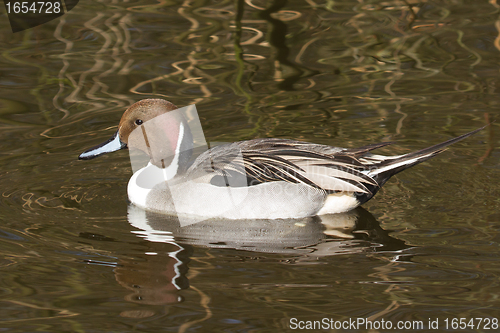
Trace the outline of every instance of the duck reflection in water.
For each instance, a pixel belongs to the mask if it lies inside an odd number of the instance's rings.
[[[178,291],[189,288],[187,276],[189,259],[195,247],[220,248],[233,249],[268,254],[282,254],[280,261],[289,264],[315,261],[322,257],[355,253],[382,252],[394,253],[394,260],[401,260],[401,252],[409,247],[402,241],[389,236],[389,232],[382,229],[372,214],[360,207],[347,213],[311,217],[300,219],[256,220],[235,220],[230,222],[219,220],[207,220],[203,222],[182,226],[175,217],[149,212],[130,204],[128,214],[129,223],[137,229],[133,233],[149,242],[149,252],[132,259],[121,259],[115,271],[116,280],[124,287],[134,292],[125,298],[129,301],[155,305],[176,303],[183,300]]]
[[[186,276],[188,269],[187,265],[193,248],[183,246],[173,242],[155,243],[153,251],[128,259],[121,259],[118,264],[114,272],[116,280],[120,285],[133,292],[124,298],[130,302],[153,305],[160,305],[177,303],[182,301],[182,296],[178,294],[179,290],[187,289],[190,285]]]

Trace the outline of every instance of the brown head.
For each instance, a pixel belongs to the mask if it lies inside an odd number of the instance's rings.
[[[159,99],[146,99],[137,102],[128,108],[124,113],[120,121],[117,131],[109,140],[86,151],[79,156],[79,159],[87,160],[92,159],[103,154],[127,148],[134,148],[139,149],[147,153],[150,157],[152,163],[159,167],[164,167],[168,165],[177,149],[178,151],[181,144],[180,140],[189,140],[190,134],[185,120],[180,112],[169,112],[178,109],[175,105],[165,100]]]

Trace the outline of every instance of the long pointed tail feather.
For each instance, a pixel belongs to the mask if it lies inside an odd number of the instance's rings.
[[[367,186],[370,192],[371,193],[359,193],[357,198],[360,203],[361,204],[367,201],[377,193],[378,191],[390,177],[404,170],[429,159],[444,151],[448,146],[466,138],[484,129],[487,125],[480,128],[452,139],[446,141],[424,149],[414,152],[399,156],[392,156],[378,163],[371,164],[376,167],[367,174],[367,175],[371,177],[377,182],[377,186],[369,185]]]
[[[410,167],[425,161],[446,150],[446,147],[464,139],[484,129],[487,125],[457,137],[424,149],[403,155],[401,157],[394,159],[390,159],[377,164],[377,169],[375,169],[369,174],[383,176],[382,178],[386,178],[383,182],[393,175],[402,171]]]

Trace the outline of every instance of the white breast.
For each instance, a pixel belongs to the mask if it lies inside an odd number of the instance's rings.
[[[173,215],[199,216],[204,218],[253,219],[298,218],[316,215],[323,205],[325,198],[325,193],[303,184],[294,184],[286,182],[271,182],[248,187],[222,187],[190,180],[168,182],[164,181],[162,169],[150,165],[135,173],[131,178],[128,185],[128,195],[131,202],[139,207],[150,210]]]
[[[164,170],[153,165],[149,165],[134,174],[131,178],[128,185],[128,192],[129,200],[135,205],[144,209],[172,215],[206,218],[241,219],[256,219],[301,218],[309,216],[341,213],[351,210],[360,204],[352,193],[337,193],[326,196],[323,192],[303,184],[294,184],[286,182],[272,182],[246,187],[222,187],[192,180],[178,179],[171,181],[166,181]]]

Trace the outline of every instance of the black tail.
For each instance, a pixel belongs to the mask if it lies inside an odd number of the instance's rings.
[[[370,195],[362,195],[357,199],[364,203],[370,199],[390,177],[404,170],[429,159],[444,151],[446,147],[464,139],[482,130],[490,124],[452,139],[446,141],[424,149],[403,155],[397,158],[388,159],[374,165],[377,169],[372,170],[368,175],[375,179],[379,186],[374,186],[368,189],[372,192]]]

